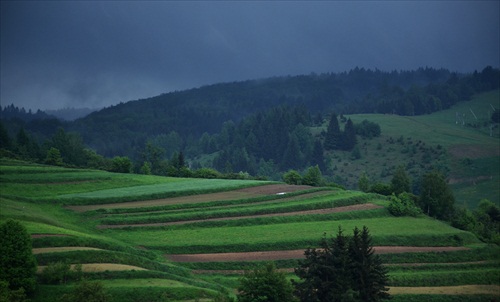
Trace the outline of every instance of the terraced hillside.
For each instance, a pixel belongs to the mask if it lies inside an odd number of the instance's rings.
[[[34,301],[53,301],[73,287],[78,281],[68,280],[63,284],[50,284],[44,276],[43,269],[61,260],[80,268],[84,278],[100,280],[115,301],[210,301],[220,292],[233,292],[243,271],[272,260],[293,279],[293,270],[306,248],[316,246],[323,233],[333,234],[339,225],[346,230],[367,225],[373,237],[375,249],[389,269],[390,291],[396,301],[487,301],[500,298],[500,248],[480,242],[473,234],[459,230],[424,215],[413,218],[391,216],[386,209],[388,201],[382,196],[338,189],[291,186],[273,182],[251,181],[188,179],[119,174],[95,171],[33,165],[9,160],[1,160],[0,222],[10,218],[21,220],[32,236],[35,255],[39,265],[40,284]]]

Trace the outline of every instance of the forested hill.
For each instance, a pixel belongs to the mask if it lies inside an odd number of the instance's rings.
[[[357,68],[347,72],[280,77],[240,82],[217,84],[184,91],[163,94],[155,97],[122,103],[93,113],[70,124],[69,129],[80,133],[86,144],[105,156],[124,155],[133,156],[135,150],[142,149],[147,139],[155,135],[172,134],[181,136],[184,140],[197,139],[204,133],[214,133],[221,130],[224,122],[230,121],[237,122],[252,113],[281,105],[302,105],[313,114],[334,112],[346,114],[359,113],[391,113],[403,115],[420,115],[448,108],[457,102],[469,99],[473,93],[499,88],[500,70],[487,67],[481,71],[470,74],[457,74],[444,69],[421,68],[413,71],[397,71],[389,72],[375,71]]]

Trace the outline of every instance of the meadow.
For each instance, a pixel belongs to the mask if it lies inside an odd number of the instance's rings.
[[[500,247],[480,242],[473,234],[456,229],[443,222],[421,215],[417,217],[392,217],[386,209],[389,200],[383,196],[333,188],[294,187],[273,182],[234,180],[209,180],[174,178],[112,173],[99,171],[60,168],[2,159],[0,163],[0,223],[10,218],[19,219],[32,235],[34,253],[39,265],[39,278],[44,281],[43,268],[61,261],[82,265],[82,275],[89,280],[99,280],[116,301],[211,301],[220,292],[233,294],[243,271],[274,261],[279,268],[287,271],[290,279],[296,278],[292,272],[306,248],[315,247],[323,235],[332,236],[340,225],[346,232],[365,225],[370,229],[376,251],[388,267],[391,293],[394,301],[486,301],[499,298]],[[34,301],[53,301],[76,286],[76,279],[62,284],[40,283]],[[180,224],[168,225],[150,225],[167,222]]]

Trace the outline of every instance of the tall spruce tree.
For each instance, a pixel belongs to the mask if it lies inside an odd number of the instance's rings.
[[[324,148],[327,150],[334,150],[339,148],[340,146],[342,134],[341,133],[338,121],[337,116],[334,112],[331,116],[331,118],[328,126],[324,143]]]
[[[349,118],[346,123],[344,128],[344,132],[342,134],[342,144],[341,149],[349,151],[353,149],[357,142],[356,136],[356,132],[352,120]]]
[[[386,286],[388,282],[387,271],[382,265],[380,258],[373,254],[372,243],[368,228],[364,227],[362,233],[355,227],[353,238],[345,236],[340,226],[335,238],[327,239],[325,233],[319,244],[319,249],[306,249],[305,254],[305,260],[300,261],[298,266],[295,270],[296,274],[303,282],[293,282],[299,301],[312,302],[379,301],[390,298]]]
[[[388,283],[387,270],[382,264],[380,257],[374,254],[371,237],[369,233],[368,229],[365,225],[361,233],[357,227],[353,230],[353,236],[349,243],[349,254],[351,262],[352,284],[352,288],[357,294],[357,298],[361,301],[369,302],[372,301],[379,301],[390,298],[389,297],[387,285]]]
[[[323,146],[320,140],[316,140],[314,144],[314,145],[311,156],[311,163],[313,166],[317,164],[321,171],[325,172],[326,171],[325,162],[323,151]]]

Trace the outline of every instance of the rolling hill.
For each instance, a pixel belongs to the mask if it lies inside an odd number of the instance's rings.
[[[388,200],[385,196],[327,187],[292,186],[277,182],[240,180],[195,179],[125,174],[37,165],[8,159],[0,159],[0,223],[11,218],[21,221],[32,237],[35,257],[38,263],[40,284],[32,301],[54,301],[72,289],[77,282],[72,275],[62,282],[52,280],[44,269],[64,260],[75,269],[79,265],[86,280],[99,280],[111,295],[113,301],[210,301],[221,293],[233,295],[242,271],[272,261],[294,279],[293,269],[306,248],[316,246],[323,233],[332,234],[340,224],[346,230],[365,225],[370,229],[377,252],[389,270],[390,291],[394,301],[487,301],[499,298],[500,251],[498,246],[482,243],[471,233],[456,229],[443,222],[421,215],[414,217],[393,217],[387,210]]]

